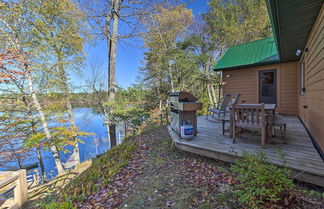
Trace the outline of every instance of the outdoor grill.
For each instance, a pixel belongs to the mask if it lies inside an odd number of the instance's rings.
[[[193,95],[187,92],[172,92],[170,93],[170,97],[171,119],[171,125],[172,129],[180,135],[181,131],[181,125],[188,122],[193,126],[194,130],[194,135],[198,134],[197,133],[197,116],[196,114],[197,110],[202,110],[202,103],[197,102],[198,99]]]

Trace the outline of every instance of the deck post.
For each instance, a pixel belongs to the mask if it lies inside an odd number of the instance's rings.
[[[27,183],[26,178],[26,170],[20,170],[13,173],[16,175],[18,175],[18,178],[16,182],[16,186],[14,189],[14,198],[17,205],[17,207],[22,208],[23,204],[27,201],[28,195]]]

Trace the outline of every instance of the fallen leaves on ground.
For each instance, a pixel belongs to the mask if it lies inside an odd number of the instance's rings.
[[[235,178],[228,169],[228,163],[223,162],[201,157],[183,152],[171,147],[171,140],[165,127],[161,127],[144,133],[138,136],[128,139],[137,142],[137,148],[131,155],[126,166],[122,167],[119,172],[105,183],[98,183],[96,192],[91,195],[83,197],[82,200],[75,200],[73,203],[76,207],[81,208],[98,209],[105,208],[182,208],[245,208],[237,200],[233,192],[236,183]],[[273,208],[324,208],[324,200],[316,201],[320,199],[297,193],[295,203],[292,207],[288,206],[283,203]]]

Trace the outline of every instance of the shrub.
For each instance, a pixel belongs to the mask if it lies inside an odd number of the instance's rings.
[[[255,155],[251,154],[245,153],[242,158],[238,160],[231,166],[231,170],[237,175],[235,179],[237,182],[235,194],[236,194],[240,202],[252,208],[260,208],[266,204],[274,204],[279,202],[285,196],[289,195],[289,192],[294,186],[292,179],[289,178],[290,174],[290,170],[284,168],[280,168],[272,164],[268,163],[265,154],[261,152]]]
[[[73,206],[72,202],[65,202],[59,203],[53,202],[47,205],[42,205],[41,207],[45,209],[59,209],[57,208],[62,209],[72,209],[77,208]]]

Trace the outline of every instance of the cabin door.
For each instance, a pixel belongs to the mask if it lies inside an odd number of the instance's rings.
[[[276,99],[277,101],[276,82],[277,84],[276,77],[276,71],[275,69],[273,70],[267,70],[259,71],[259,103],[271,104],[275,104],[277,103]]]

